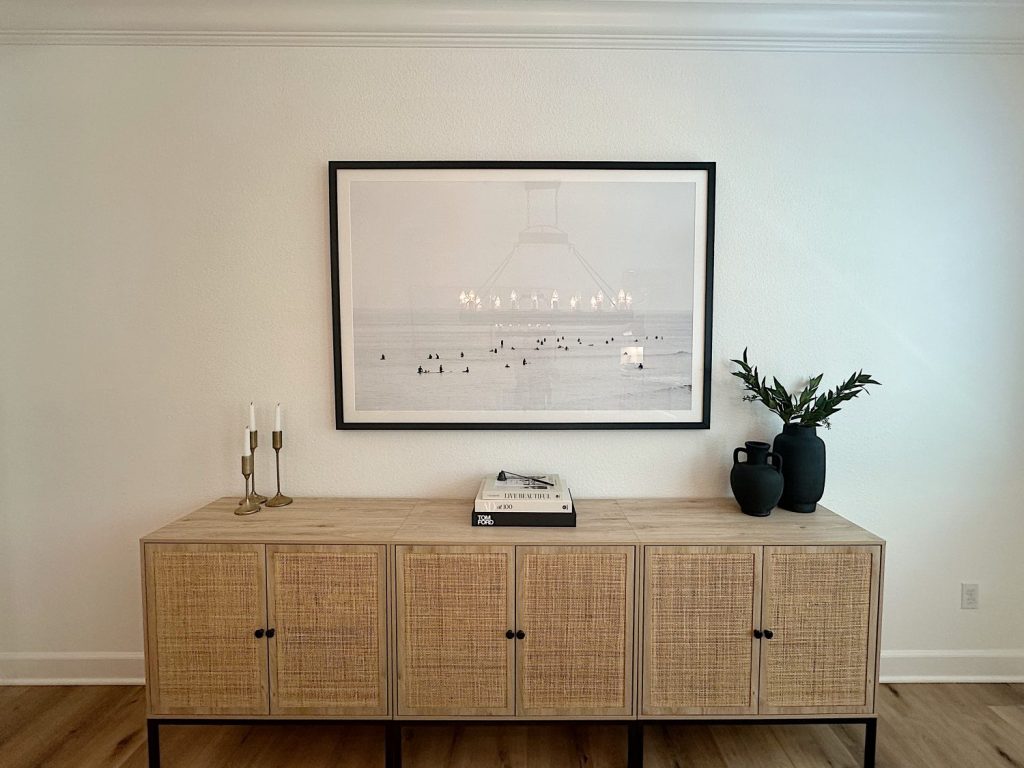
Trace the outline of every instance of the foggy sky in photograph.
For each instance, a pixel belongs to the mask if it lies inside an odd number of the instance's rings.
[[[358,180],[351,183],[351,205],[354,309],[361,310],[386,309],[457,309],[460,290],[479,290],[517,244],[520,233],[532,223],[550,231],[556,219],[554,190],[528,191],[523,181]],[[622,287],[632,293],[634,311],[692,310],[695,184],[691,182],[598,181],[562,182],[557,191],[557,225],[588,264],[615,291]],[[533,289],[546,293],[558,289],[561,309],[568,309],[570,294],[581,293],[585,311],[598,286],[566,244],[521,245],[492,285],[507,308],[508,289],[515,288],[523,296],[522,307]]]

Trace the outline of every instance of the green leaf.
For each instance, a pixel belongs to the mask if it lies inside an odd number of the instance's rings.
[[[743,396],[744,401],[757,401],[779,416],[786,423],[796,422],[809,425],[823,425],[830,428],[829,417],[840,410],[839,404],[852,400],[862,392],[867,392],[866,386],[881,384],[860,369],[837,386],[822,394],[817,393],[823,378],[823,373],[809,378],[806,385],[798,392],[790,393],[775,376],[769,385],[767,376],[762,376],[757,366],[751,367],[746,346],[741,358],[729,360],[741,369],[730,373],[743,381],[744,391],[751,393]]]

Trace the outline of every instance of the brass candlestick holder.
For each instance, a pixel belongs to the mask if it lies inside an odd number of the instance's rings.
[[[257,512],[261,509],[260,504],[254,500],[253,495],[250,490],[250,479],[253,473],[253,456],[250,454],[241,456],[241,468],[243,476],[245,479],[245,495],[241,501],[239,507],[233,512],[237,515],[248,515]]]
[[[279,454],[282,446],[282,431],[276,430],[272,432],[272,446],[275,451],[275,455],[277,486],[277,492],[275,496],[266,503],[268,507],[280,507],[288,505],[292,503],[293,499],[282,494],[280,490],[280,458]]]
[[[263,503],[267,501],[267,497],[255,491],[255,453],[258,446],[258,430],[251,430],[250,435],[250,446],[253,456],[252,488],[248,498],[257,503]]]

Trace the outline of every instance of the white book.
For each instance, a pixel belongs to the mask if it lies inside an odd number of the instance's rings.
[[[522,501],[529,500],[560,500],[566,498],[566,490],[558,474],[535,474],[526,477],[531,478],[537,478],[547,482],[538,482],[534,480],[508,476],[507,480],[499,480],[494,476],[485,477],[481,485],[477,498],[481,499]]]
[[[475,500],[474,512],[484,513],[519,512],[542,513],[570,513],[573,509],[573,503],[570,491],[566,489],[558,499],[484,499],[479,497]]]

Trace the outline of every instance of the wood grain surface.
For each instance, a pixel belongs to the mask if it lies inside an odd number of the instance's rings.
[[[1012,768],[1024,765],[1024,684],[899,684],[879,686],[878,768]],[[145,694],[142,686],[0,687],[0,764],[6,768],[146,768]],[[594,723],[582,726],[553,723],[546,725],[468,725],[460,727],[424,726],[403,729],[403,752],[406,768],[622,768],[626,765],[625,728]],[[250,768],[364,768],[383,765],[383,726],[369,724],[356,726],[174,726],[161,729],[164,768],[235,766]],[[861,726],[710,726],[691,723],[668,726],[648,725],[645,730],[646,768],[766,768],[853,768],[860,765],[863,731]]]
[[[472,499],[447,500],[303,498],[286,507],[264,509],[244,518],[233,514],[238,499],[222,498],[147,535],[142,541],[179,542],[226,541],[261,543],[470,544],[508,545],[513,544],[615,544],[832,545],[881,544],[882,539],[820,505],[814,514],[800,514],[777,509],[768,517],[756,518],[742,514],[733,499],[576,499],[577,527],[471,527]]]

